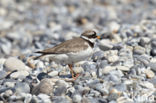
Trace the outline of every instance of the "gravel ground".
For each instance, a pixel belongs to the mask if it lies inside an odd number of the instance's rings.
[[[77,103],[156,103],[156,0],[0,0],[0,103]],[[74,81],[71,79],[71,75],[68,66],[57,64],[55,62],[51,62],[39,60],[33,60],[32,57],[38,55],[33,52],[38,50],[42,50],[60,43],[73,37],[78,36],[84,31],[89,29],[93,29],[99,33],[103,39],[98,41],[94,49],[94,53],[91,58],[80,63],[75,64],[74,71],[81,73],[80,77]]]

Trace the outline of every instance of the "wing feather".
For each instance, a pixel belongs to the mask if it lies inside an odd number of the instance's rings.
[[[81,38],[75,38],[71,40],[68,40],[58,45],[57,45],[52,48],[44,49],[46,50],[36,52],[36,53],[49,54],[59,54],[73,52],[79,52],[81,50],[85,50],[88,46],[88,44],[87,46],[85,42],[87,41],[85,41]]]

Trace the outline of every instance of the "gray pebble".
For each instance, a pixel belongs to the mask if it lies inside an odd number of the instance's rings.
[[[60,96],[65,95],[67,89],[65,85],[61,85],[57,86],[57,87],[54,91],[54,95],[56,96]]]
[[[120,84],[115,85],[115,87],[118,91],[122,91],[123,92],[127,90],[127,88],[125,84],[124,83],[120,83]]]
[[[49,72],[48,75],[54,77],[54,76],[58,76],[58,71],[51,71],[53,72]]]
[[[110,42],[111,41],[106,39],[105,41],[104,39],[100,41],[99,48],[104,51],[112,49],[113,47],[112,43]]]
[[[81,103],[82,98],[80,94],[74,94],[74,97],[73,95],[72,99],[74,103]]]
[[[5,71],[0,71],[0,79],[2,79],[6,77],[7,76],[7,72]]]
[[[28,73],[30,72],[24,71],[16,71],[18,72],[13,72],[10,76],[10,78],[14,79],[18,79],[19,77],[19,79],[23,79],[30,74]]]
[[[145,45],[150,43],[150,38],[146,37],[142,37],[140,40],[140,44],[141,46],[145,46]]]
[[[72,102],[69,98],[62,96],[55,96],[57,97],[53,97],[52,102],[55,103],[72,103]]]
[[[92,59],[95,61],[102,59],[104,56],[104,55],[103,51],[97,51],[93,54]]]
[[[7,59],[4,64],[5,68],[6,71],[10,71],[19,70],[26,70],[26,65],[20,60],[14,57],[11,57]]]
[[[44,79],[42,80],[41,80],[40,84],[33,88],[32,93],[32,94],[36,94],[37,95],[41,93],[48,94],[48,95],[52,93],[53,91],[53,85],[55,84],[51,83],[50,79]]]
[[[51,103],[50,96],[49,96],[45,94],[39,94],[38,97],[40,100],[41,98],[40,102],[45,103]]]
[[[16,93],[24,93],[22,92],[26,93],[29,93],[30,91],[30,87],[27,83],[23,83],[17,82],[19,83],[16,83],[15,87],[14,87],[16,91]]]
[[[156,71],[156,63],[149,63],[148,66],[154,71]]]
[[[135,55],[136,54],[141,55],[141,54],[145,54],[145,48],[144,48],[140,46],[135,46],[133,51]]]

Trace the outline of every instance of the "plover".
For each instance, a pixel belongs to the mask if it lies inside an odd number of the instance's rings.
[[[51,48],[46,49],[42,51],[38,51],[35,53],[39,53],[42,54],[34,59],[43,58],[50,58],[48,59],[57,63],[61,63],[68,64],[68,65],[70,69],[71,75],[72,73],[72,78],[76,79],[77,78],[79,74],[75,74],[77,75],[75,76],[72,68],[74,63],[81,61],[82,61],[88,58],[92,55],[93,51],[94,43],[97,38],[100,39],[100,36],[97,36],[95,31],[89,30],[82,33],[80,37],[76,37],[70,40],[68,40],[64,42],[62,42],[62,43]]]

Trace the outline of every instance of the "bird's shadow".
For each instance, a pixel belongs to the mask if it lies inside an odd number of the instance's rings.
[[[59,75],[60,78],[72,78],[72,75],[70,74],[66,75]]]

